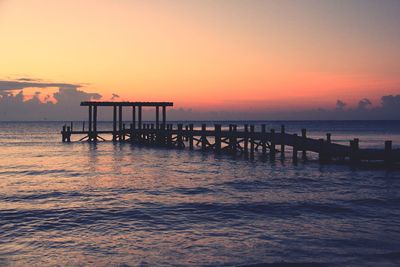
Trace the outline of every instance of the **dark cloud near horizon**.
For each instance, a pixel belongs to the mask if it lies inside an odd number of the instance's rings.
[[[8,81],[0,80],[0,121],[19,120],[59,120],[84,118],[85,109],[79,106],[80,101],[99,100],[103,97],[97,93],[88,93],[79,89],[82,85],[65,83],[42,83],[35,80],[35,82],[17,81]],[[30,88],[46,88],[49,87],[57,87],[58,91],[52,94],[48,94],[44,96],[44,103],[40,98],[42,92],[36,91],[30,99],[25,98],[23,89]],[[56,100],[55,104],[50,99]],[[20,79],[26,80],[29,78],[20,78]]]
[[[339,110],[344,110],[347,105],[346,103],[340,100],[337,100],[336,105],[336,109]]]
[[[79,106],[80,102],[91,100],[101,100],[102,96],[97,93],[88,93],[82,90],[80,84],[58,83],[42,83],[37,80],[31,81],[26,80],[30,78],[19,78],[25,80],[21,81],[8,81],[0,80],[0,121],[21,120],[87,120],[87,108]],[[300,110],[273,111],[269,110],[238,110],[232,109],[232,111],[197,111],[190,109],[172,109],[168,111],[168,120],[354,120],[373,119],[380,120],[384,119],[393,120],[391,119],[400,120],[400,95],[387,95],[381,97],[381,105],[373,107],[371,101],[367,98],[362,98],[354,108],[349,107],[343,100],[336,100],[336,107],[332,109],[320,108]],[[52,94],[48,94],[42,97],[42,91],[36,91],[30,99],[25,99],[23,89],[32,87],[36,88],[57,87],[58,91]],[[109,120],[112,118],[111,109],[104,108],[99,110],[99,120]],[[144,119],[154,119],[154,110],[146,108],[143,112]],[[130,112],[124,112],[125,119],[130,120]],[[119,95],[113,93],[111,99],[114,100],[119,98]],[[56,100],[55,104],[50,99]]]
[[[389,95],[381,97],[381,105],[377,107],[372,107],[368,99],[361,99],[355,108],[347,108],[347,103],[338,99],[336,108],[330,109],[319,108],[304,110],[270,111],[203,111],[203,112],[190,109],[177,108],[168,110],[168,119],[171,120],[400,120],[400,95]],[[0,92],[0,121],[19,120],[59,120],[68,121],[73,120],[78,121],[87,120],[87,108],[78,106],[81,101],[96,100],[100,100],[102,95],[95,93],[87,93],[81,90],[74,88],[59,88],[59,91],[53,94],[52,98],[57,99],[56,103],[49,101],[50,95],[46,95],[44,103],[40,100],[41,92],[37,92],[28,100],[24,100],[24,95],[22,90],[15,94],[11,92]],[[104,108],[99,110],[99,120],[111,120],[112,116],[111,109]],[[150,109],[144,109],[143,114],[145,120],[154,120],[154,110]],[[130,120],[130,112],[124,110],[124,119]]]
[[[369,99],[365,98],[361,100],[360,100],[357,107],[359,110],[363,110],[366,109],[372,105],[372,103]]]
[[[359,101],[356,107],[352,108],[347,105],[348,104],[341,100],[336,100],[336,107],[332,109],[320,108],[297,110],[275,111],[220,111],[198,112],[182,109],[175,109],[170,112],[170,117],[179,120],[187,120],[188,118],[194,120],[400,120],[400,95],[389,95],[385,96],[382,96],[380,105],[376,107],[372,107],[372,103],[368,98],[364,98]]]

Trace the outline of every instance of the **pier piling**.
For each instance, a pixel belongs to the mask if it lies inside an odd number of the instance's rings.
[[[307,160],[307,153],[306,149],[304,149],[307,137],[307,130],[303,128],[302,130],[301,128],[302,141],[301,139],[302,155],[302,160]]]
[[[298,159],[298,136],[297,134],[293,134],[293,138],[292,157],[294,163],[297,163]]]
[[[283,125],[281,125],[281,145],[280,150],[281,148],[281,153],[280,155],[282,161],[285,157],[285,126]]]
[[[253,160],[254,156],[255,150],[255,145],[254,130],[255,130],[254,125],[250,125],[250,156]]]

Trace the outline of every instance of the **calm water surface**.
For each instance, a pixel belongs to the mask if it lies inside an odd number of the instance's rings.
[[[374,170],[367,168],[356,169],[342,165],[320,165],[313,161],[293,165],[290,161],[271,163],[260,160],[248,161],[196,151],[133,147],[128,144],[97,143],[97,145],[85,143],[61,144],[59,132],[62,123],[0,123],[0,266],[52,266],[56,265],[135,266],[190,265],[233,266],[266,263],[320,263],[324,266],[400,266],[400,170]],[[332,131],[334,141],[346,143],[352,138],[361,136],[361,147],[382,147],[385,139],[393,139],[396,145],[400,145],[400,122],[287,122],[287,132],[293,132],[305,127],[310,130],[309,136],[320,136]],[[278,126],[280,122],[270,122],[269,125]]]

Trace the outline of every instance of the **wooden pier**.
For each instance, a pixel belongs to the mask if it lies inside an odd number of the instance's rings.
[[[237,125],[233,124],[223,128],[221,124],[215,124],[210,130],[205,123],[199,128],[195,128],[193,124],[185,125],[181,124],[173,125],[166,122],[166,108],[174,105],[170,102],[82,102],[80,106],[88,106],[88,129],[74,130],[72,123],[70,126],[64,125],[62,131],[62,142],[71,142],[71,135],[81,135],[80,141],[96,142],[101,140],[105,141],[104,135],[112,135],[112,141],[127,142],[134,144],[181,149],[188,148],[192,150],[197,148],[203,151],[212,151],[216,153],[224,152],[251,158],[257,153],[273,161],[278,157],[283,160],[288,154],[287,147],[291,150],[291,157],[293,162],[297,162],[300,154],[302,160],[307,159],[307,153],[317,153],[320,162],[327,163],[337,160],[353,163],[364,161],[380,161],[388,165],[400,163],[400,149],[392,149],[392,141],[385,141],[383,149],[366,149],[360,148],[358,139],[351,140],[347,146],[331,142],[331,134],[327,133],[325,139],[315,139],[307,137],[307,130],[302,128],[301,135],[286,133],[284,124],[277,133],[274,128],[267,131],[266,125],[262,124],[261,129],[257,130],[254,125],[246,124],[239,130]],[[97,130],[97,107],[113,107],[113,130]],[[142,107],[150,107],[155,108],[155,123],[142,123]],[[123,107],[130,108],[132,118],[128,128],[122,121]],[[162,112],[162,118],[160,121],[160,108]]]

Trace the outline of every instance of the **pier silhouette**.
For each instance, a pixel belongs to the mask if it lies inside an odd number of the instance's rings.
[[[107,140],[100,135],[112,134],[112,141],[128,142],[135,144],[182,149],[187,148],[191,150],[198,148],[203,151],[213,151],[217,153],[224,152],[235,155],[239,154],[253,159],[256,153],[269,158],[272,161],[276,159],[278,154],[281,159],[286,158],[286,148],[290,147],[293,162],[297,162],[300,154],[302,159],[307,159],[307,152],[317,153],[320,162],[327,163],[335,161],[346,161],[352,163],[358,163],[362,161],[380,161],[389,166],[400,162],[400,149],[392,149],[392,141],[385,141],[383,149],[360,148],[358,138],[351,140],[348,145],[336,144],[331,141],[331,134],[327,133],[325,139],[315,139],[307,137],[307,129],[301,129],[301,135],[286,133],[285,126],[281,125],[279,133],[272,129],[268,131],[265,124],[261,124],[261,129],[257,131],[253,124],[244,124],[240,131],[236,124],[231,124],[226,128],[216,123],[212,129],[208,128],[206,124],[202,124],[200,128],[195,128],[193,124],[185,125],[181,123],[174,125],[167,122],[167,107],[173,107],[173,102],[111,102],[87,101],[80,104],[88,107],[88,127],[85,131],[84,123],[81,131],[73,129],[73,123],[69,126],[64,125],[61,132],[62,136],[62,142],[71,142],[71,135],[81,135],[80,141],[98,142]],[[113,107],[113,130],[97,130],[97,111],[98,107]],[[155,123],[143,123],[142,116],[143,107],[155,107]],[[132,113],[132,120],[128,128],[122,119],[123,108],[130,108]],[[160,121],[160,109],[162,114]]]

